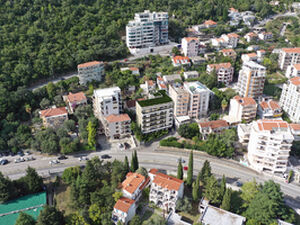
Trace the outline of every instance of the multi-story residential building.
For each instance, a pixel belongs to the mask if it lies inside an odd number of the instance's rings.
[[[184,84],[184,88],[189,92],[190,98],[189,105],[188,116],[193,119],[198,119],[202,117],[207,115],[209,103],[210,96],[211,92],[206,86],[201,83],[197,81],[198,82],[185,82]]]
[[[180,75],[181,74],[174,74],[172,75],[167,75],[163,76],[163,80],[165,84],[170,84],[168,85],[173,84],[175,83],[179,80],[181,81],[182,79]]]
[[[63,98],[67,105],[68,109],[71,112],[69,113],[73,113],[76,107],[80,105],[84,105],[87,104],[87,99],[84,93],[83,92],[79,92],[74,94],[70,92],[68,95],[64,96],[63,97]]]
[[[149,201],[154,203],[156,205],[162,209],[167,211],[167,212],[171,211],[175,212],[176,204],[177,200],[183,197],[184,191],[184,182],[181,180],[164,174],[160,173],[155,169],[151,169],[149,173],[150,178],[152,182],[151,186],[150,191]]]
[[[215,21],[211,20],[207,20],[202,24],[202,28],[213,28],[217,27],[217,23]]]
[[[184,78],[187,79],[191,79],[198,78],[199,77],[199,73],[196,71],[187,71],[183,73]]]
[[[299,64],[295,64],[288,66],[286,71],[285,75],[287,78],[298,77],[296,76],[300,77],[300,62]]]
[[[189,92],[180,84],[174,84],[169,86],[169,95],[173,101],[174,103],[174,115],[177,117],[184,116],[188,115],[189,97]]]
[[[134,20],[129,21],[126,27],[126,44],[129,49],[138,48],[145,48],[152,47],[160,45],[168,44],[168,12],[155,12],[151,13],[148,9],[143,12],[141,13],[135,13]]]
[[[63,124],[64,122],[64,121],[68,120],[68,113],[65,107],[60,107],[58,108],[54,107],[56,108],[51,108],[43,110],[42,109],[39,113],[40,115],[40,119],[41,117],[43,121],[43,125],[46,127],[50,127],[57,128]]]
[[[256,53],[248,53],[246,54],[242,54],[241,58],[243,62],[243,63],[251,61],[257,61],[258,57]]]
[[[118,224],[119,222],[119,220],[122,224],[127,225],[130,220],[134,217],[136,210],[136,205],[134,200],[125,197],[121,197],[116,203],[114,206],[114,208],[112,214],[112,222],[113,220],[114,224]]]
[[[256,170],[261,171],[268,171],[274,173],[284,173],[287,169],[289,154],[294,138],[290,130],[289,125],[287,122],[280,120],[259,120],[254,122],[251,129],[249,142],[248,147],[248,159],[251,167]]]
[[[248,32],[250,33],[247,33],[244,37],[248,43],[251,42],[259,40],[258,39],[258,35],[257,34],[253,32]]]
[[[236,96],[230,100],[229,117],[234,118],[233,120],[240,122],[245,121],[245,122],[249,122],[254,119],[255,119],[257,110],[257,105],[254,99],[250,97],[244,97]]]
[[[258,37],[259,39],[264,41],[269,40],[273,38],[273,34],[270,32],[262,32],[258,34]]]
[[[247,147],[249,142],[250,135],[251,129],[252,124],[251,123],[249,124],[244,124],[240,123],[239,125],[238,123],[237,132],[239,140],[239,143],[243,145],[245,147]]]
[[[300,64],[300,47],[296,47],[298,48],[282,48],[279,54],[278,65],[279,63],[279,68],[284,71],[286,71],[287,67],[291,65],[298,64]]]
[[[290,124],[289,124],[291,131],[294,137],[294,141],[300,141],[300,124],[292,123]]]
[[[232,67],[230,62],[226,63],[212,64],[207,65],[207,73],[212,73],[214,70],[216,73],[218,82],[221,82],[227,85],[231,82],[232,82],[233,78],[234,68]]]
[[[89,62],[81,64],[80,64],[77,66],[78,70],[79,83],[82,85],[84,85],[94,80],[97,81],[101,81],[103,80],[105,71],[104,70],[104,64],[103,62],[95,61],[91,61],[93,62]]]
[[[213,121],[205,122],[200,122],[199,125],[199,130],[205,140],[207,138],[209,134],[215,133],[219,133],[225,129],[227,129],[229,128],[229,124],[224,120],[217,120]]]
[[[199,49],[199,39],[195,37],[184,37],[182,40],[181,45],[184,55],[188,57],[193,57],[198,55]]]
[[[235,33],[231,33],[227,34],[224,34],[220,37],[224,39],[226,43],[226,47],[232,48],[236,48],[239,40],[239,35]]]
[[[224,55],[222,56],[229,57],[234,61],[235,61],[237,56],[236,52],[232,49],[223,49],[219,51]]]
[[[293,77],[295,78],[291,78],[288,82],[283,85],[282,91],[279,104],[282,108],[288,115],[290,119],[294,122],[299,123],[300,121],[300,77]]]
[[[122,183],[122,190],[123,196],[134,200],[138,200],[141,196],[143,190],[149,183],[150,179],[138,173],[134,173],[131,172],[127,173],[126,178]]]
[[[276,101],[272,100],[267,100],[269,101],[261,101],[258,106],[257,114],[263,119],[277,118],[282,116],[282,110],[278,103]]]
[[[243,63],[242,68],[239,73],[238,84],[239,95],[243,97],[251,97],[256,99],[262,96],[263,92],[266,73],[266,68],[252,61],[251,61]]]
[[[165,92],[161,90],[156,93],[148,99],[144,100],[137,101],[136,105],[136,109],[137,123],[141,128],[142,133],[150,133],[152,132],[171,128],[173,125],[173,116],[174,104],[172,100]]]
[[[131,120],[128,114],[120,114],[116,115],[115,113],[103,118],[103,124],[105,128],[104,132],[105,132],[106,137],[110,139],[121,139],[126,137],[130,137],[131,133],[131,129],[130,126]]]
[[[191,64],[189,57],[185,56],[176,56],[172,57],[172,62],[173,66],[177,67],[182,66],[190,66]]]

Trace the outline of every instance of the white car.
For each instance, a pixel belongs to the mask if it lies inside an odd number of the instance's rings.
[[[53,165],[51,164],[57,164],[61,162],[58,160],[52,160],[48,162],[50,163],[49,164]]]
[[[83,156],[79,158],[79,161],[85,161],[89,160],[88,157]]]
[[[15,163],[25,162],[24,161],[26,160],[22,157],[15,159]]]

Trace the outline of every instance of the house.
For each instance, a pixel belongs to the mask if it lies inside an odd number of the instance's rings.
[[[77,65],[78,71],[79,82],[81,85],[85,85],[89,82],[94,81],[92,80],[98,81],[102,81],[104,78],[104,72],[105,74],[104,67],[104,63],[99,61],[91,61],[93,62],[88,62],[81,64]]]
[[[265,56],[266,52],[266,51],[262,49],[258,50],[257,51],[257,62],[261,63],[261,61],[262,63]]]
[[[292,123],[290,124],[289,125],[290,129],[294,137],[294,141],[300,141],[300,124]]]
[[[273,34],[270,32],[262,32],[258,34],[258,37],[259,39],[264,41],[269,40],[273,38]]]
[[[279,103],[273,100],[270,100],[266,101],[262,101],[258,104],[258,108],[257,113],[260,117],[260,118],[265,119],[276,118],[281,117],[283,112],[282,111],[281,106],[280,108]]]
[[[207,73],[211,74],[214,70],[216,73],[218,82],[221,82],[227,85],[233,80],[234,68],[232,67],[230,62],[226,62],[228,63],[211,64],[207,65]]]
[[[60,107],[58,108],[54,107],[56,108],[51,108],[43,110],[42,109],[39,113],[40,115],[40,119],[41,117],[43,121],[43,125],[46,127],[50,127],[57,128],[63,124],[64,122],[64,121],[68,120],[68,113],[66,109],[66,107]]]
[[[168,84],[173,84],[177,82],[177,81],[181,81],[182,79],[180,75],[181,74],[174,74],[172,75],[164,75],[163,77],[164,83],[170,85]]]
[[[253,32],[248,32],[250,33],[247,33],[244,37],[248,43],[251,42],[257,41],[258,39],[258,35],[257,34]]]
[[[158,84],[158,86],[159,90],[163,90],[167,91],[168,89],[166,85],[167,84],[162,83]]]
[[[250,14],[246,15],[242,15],[242,19],[245,25],[249,26],[253,26],[254,23],[256,18],[254,15],[249,15]]]
[[[63,97],[63,98],[67,105],[68,109],[71,113],[73,113],[76,107],[80,105],[84,105],[87,104],[87,99],[84,93],[83,92],[79,92],[74,94],[70,92],[68,95],[64,96]]]
[[[195,37],[184,37],[182,40],[181,45],[184,55],[185,56],[190,57],[197,56],[199,51],[199,39]]]
[[[141,196],[143,190],[149,183],[150,179],[138,173],[134,173],[131,172],[127,173],[126,178],[122,183],[122,190],[123,196],[134,200],[138,200]]]
[[[104,131],[107,138],[113,140],[118,139],[122,139],[128,137],[130,137],[131,133],[131,127],[130,129],[131,120],[128,114],[112,114],[104,118],[103,123]]]
[[[222,38],[213,38],[212,40],[211,38],[211,43],[213,47],[222,48],[220,47],[225,47],[226,45],[226,41]]]
[[[156,90],[156,85],[155,81],[151,80],[146,80],[144,84],[140,84],[140,88],[143,89],[144,94],[149,95],[147,94],[151,93]]]
[[[139,70],[139,68],[135,67],[125,67],[120,69],[122,70],[120,71],[131,71],[132,73],[132,74],[136,75],[140,75]]]
[[[190,117],[188,116],[175,116],[174,120],[175,124],[175,125],[178,129],[181,125],[190,123],[191,121]]]
[[[245,122],[249,122],[254,119],[255,119],[257,110],[257,105],[254,99],[250,97],[244,97],[236,96],[230,100],[229,117],[235,118],[233,119],[236,121],[241,122],[244,120]]]
[[[237,56],[236,52],[232,49],[228,48],[230,49],[223,49],[219,51],[223,54],[224,57],[228,57],[230,58],[234,61],[235,61]]]
[[[232,213],[228,211],[209,205],[209,201],[204,198],[203,197],[199,204],[199,210],[201,214],[201,216],[198,221],[199,222],[204,225],[244,225],[246,221],[246,218],[237,214]]]
[[[298,77],[300,77],[300,63],[298,64],[289,65],[287,68],[285,75],[287,78]]]
[[[229,124],[224,120],[217,120],[213,121],[205,122],[201,122],[197,125],[199,125],[199,130],[205,140],[207,138],[209,134],[215,133],[219,133],[225,129],[227,129],[229,128]]]
[[[183,73],[184,78],[187,79],[191,79],[198,78],[199,77],[199,73],[196,71],[187,71]]]
[[[208,28],[206,29],[210,28],[214,28],[217,27],[217,23],[215,21],[211,20],[206,20],[202,25],[203,28]]]
[[[205,63],[206,61],[206,59],[204,57],[200,56],[195,56],[190,58],[194,66],[195,65],[200,65]]]
[[[189,57],[183,56],[176,56],[172,57],[172,62],[173,66],[177,67],[182,66],[190,66],[191,64]]]
[[[225,40],[226,44],[226,46],[224,47],[231,48],[236,48],[238,43],[239,39],[240,36],[238,34],[234,33],[230,33],[228,34],[224,34],[220,37],[223,38]]]
[[[256,53],[249,53],[245,54],[242,54],[241,58],[244,64],[245,61],[246,62],[253,61],[257,61],[258,58]]]
[[[175,213],[176,203],[178,199],[183,197],[184,191],[184,184],[183,180],[178,179],[171,176],[169,176],[159,172],[155,169],[151,169],[149,173],[150,178],[152,183],[151,182],[149,201],[152,202],[160,208],[169,212],[172,210]]]
[[[130,220],[134,217],[136,210],[136,205],[134,200],[125,197],[121,197],[116,203],[114,206],[114,208],[112,214],[112,222],[113,220],[114,224],[118,224],[118,220],[119,221],[123,224],[127,225]]]

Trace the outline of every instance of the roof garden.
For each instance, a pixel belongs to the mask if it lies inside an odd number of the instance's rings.
[[[141,107],[145,107],[159,104],[167,103],[172,101],[172,99],[168,96],[164,90],[160,90],[154,94],[155,98],[144,100],[138,101],[138,103]]]

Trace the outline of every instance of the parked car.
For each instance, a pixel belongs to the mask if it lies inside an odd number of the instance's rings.
[[[241,187],[243,184],[242,182],[238,181],[235,182],[235,183],[237,187]]]
[[[0,164],[0,165],[4,165],[8,164],[8,160],[6,159],[1,159]]]
[[[25,162],[24,161],[26,160],[22,157],[15,159],[15,163]]]
[[[108,159],[112,158],[110,155],[106,154],[105,154],[101,156],[101,159]]]
[[[30,151],[26,151],[25,154],[26,155],[31,155],[31,152]]]
[[[30,157],[26,157],[25,160],[28,161],[32,161],[36,159],[32,156],[28,156]]]
[[[50,163],[49,164],[53,165],[51,164],[57,164],[61,162],[58,160],[52,160],[48,162]]]
[[[180,158],[178,158],[177,161],[178,164],[181,160],[181,163],[185,163],[186,161],[184,159]]]
[[[58,157],[58,160],[64,160],[68,159],[68,157],[64,155],[62,155]]]
[[[88,157],[83,156],[79,158],[79,161],[85,161],[89,160]]]
[[[24,155],[23,151],[20,151],[16,153],[20,156],[24,156]]]

